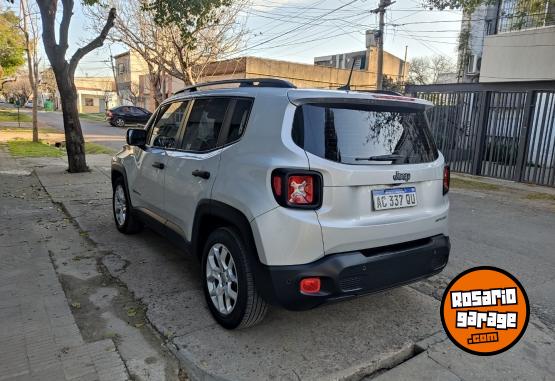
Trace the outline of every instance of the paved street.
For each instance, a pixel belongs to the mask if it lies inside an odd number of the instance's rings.
[[[123,128],[114,127],[103,121],[92,121],[85,118],[80,119],[85,140],[106,146],[116,151],[118,151],[125,143],[125,133],[128,127],[133,127],[131,126],[127,126]],[[38,117],[39,121],[39,126],[49,127],[58,130],[63,133],[63,118],[61,112],[53,112],[39,111]],[[31,110],[27,109],[20,109],[20,113],[31,114]],[[3,107],[9,107],[7,104]],[[3,125],[8,124],[4,122]]]
[[[526,192],[515,190],[504,192],[465,190],[452,190],[452,209],[450,221],[453,247],[450,263],[443,273],[429,280],[407,287],[303,312],[290,312],[274,307],[262,325],[243,331],[226,331],[215,324],[206,308],[200,287],[199,266],[195,259],[171,245],[166,239],[148,230],[137,236],[123,236],[114,229],[110,207],[109,156],[89,157],[92,173],[76,175],[66,175],[64,159],[48,160],[18,160],[21,166],[41,165],[35,169],[39,179],[54,201],[59,202],[101,253],[99,260],[111,276],[122,282],[144,307],[146,318],[174,353],[191,378],[246,379],[369,379],[377,376],[383,379],[490,379],[497,380],[520,379],[548,380],[555,372],[554,298],[552,294],[555,269],[555,259],[553,255],[555,216],[553,203],[526,200]],[[501,267],[516,275],[527,290],[532,307],[532,315],[527,332],[521,341],[508,352],[492,357],[477,357],[463,353],[446,339],[439,320],[439,299],[447,282],[464,269],[483,264]],[[64,262],[62,251],[51,254],[56,262]],[[110,319],[108,313],[100,319]]]

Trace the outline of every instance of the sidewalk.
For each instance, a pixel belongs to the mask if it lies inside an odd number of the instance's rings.
[[[20,169],[9,155],[0,149],[0,380],[126,380],[130,378],[112,340],[107,339],[94,342],[85,342],[75,321],[53,266],[46,244],[51,239],[58,239],[39,222],[59,219],[59,213],[41,187],[35,175]]]
[[[492,357],[479,357],[466,354],[454,346],[443,334],[438,313],[439,301],[412,287],[404,287],[372,296],[300,313],[274,309],[262,325],[241,331],[226,331],[214,324],[206,309],[200,288],[198,262],[182,253],[163,238],[146,229],[141,235],[127,236],[119,234],[112,226],[109,156],[88,156],[91,172],[71,175],[64,172],[64,159],[17,159],[21,169],[34,167],[42,185],[54,202],[60,203],[70,217],[104,254],[100,259],[106,269],[144,303],[146,319],[164,336],[192,379],[222,379],[355,380],[460,380],[481,379],[506,381],[515,379],[549,380],[555,372],[555,339],[552,328],[545,326],[533,313],[527,332],[521,341],[508,352]],[[78,264],[85,267],[84,260],[75,262],[61,251],[50,255],[58,267],[58,274],[69,274],[68,266]],[[146,343],[135,341],[125,346],[118,344],[121,356],[129,367],[143,365],[143,362],[125,360],[131,356],[124,351],[141,349]],[[454,250],[452,263],[456,263],[464,252]],[[55,231],[47,234],[70,241],[67,237]],[[458,201],[460,197],[454,193],[453,198]]]

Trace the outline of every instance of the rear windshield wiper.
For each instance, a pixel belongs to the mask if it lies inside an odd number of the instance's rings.
[[[355,158],[356,161],[392,161],[406,158],[407,157],[403,155],[393,154],[388,154],[386,155],[373,156],[367,157],[363,157]]]

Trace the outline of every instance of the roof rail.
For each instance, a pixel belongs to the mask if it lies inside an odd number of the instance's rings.
[[[290,82],[285,80],[273,78],[251,78],[247,79],[232,79],[215,81],[202,83],[189,86],[174,93],[174,94],[178,94],[186,92],[193,92],[198,91],[198,89],[202,87],[206,87],[215,85],[232,84],[239,84],[239,87],[262,87],[285,88],[295,88],[297,87]]]

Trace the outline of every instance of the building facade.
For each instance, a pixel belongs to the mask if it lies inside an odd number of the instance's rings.
[[[347,84],[351,72],[350,68],[339,68],[326,65],[316,65],[253,57],[241,57],[241,58],[219,61],[206,65],[198,82],[203,82],[230,79],[258,78],[262,77],[283,79],[291,82],[300,88],[336,89]],[[371,63],[363,70],[357,69],[352,72],[351,83],[351,90],[372,90],[376,88],[376,69],[377,63]],[[141,75],[140,81],[139,105],[153,111],[154,101],[147,75]],[[393,55],[388,54],[384,56],[384,73],[394,78],[401,76],[403,61]],[[182,81],[168,76],[164,82],[164,88],[163,93],[168,96],[186,85]]]
[[[479,6],[471,15],[464,15],[461,36],[463,41],[459,54],[459,82],[503,82],[551,80],[555,79],[555,14],[555,0],[500,0],[495,4]]]
[[[132,51],[127,51],[127,52],[114,56],[114,75],[116,83],[116,89],[119,96],[119,103],[123,105],[132,105],[137,103],[139,99],[140,76],[148,74],[148,65],[140,55]]]
[[[118,105],[117,93],[115,91],[115,84],[113,78],[109,77],[76,77],[75,82],[78,98],[78,108],[80,113],[104,113],[105,111]]]
[[[314,59],[314,65],[349,70],[354,67],[354,70],[371,72],[374,76],[377,72],[377,64],[378,50],[376,46],[369,45],[367,50],[316,57]],[[408,64],[400,58],[384,50],[384,61],[383,69],[384,75],[396,82],[404,83],[408,72]]]

